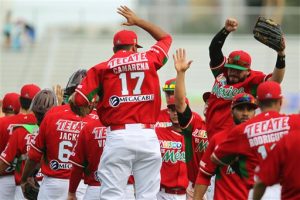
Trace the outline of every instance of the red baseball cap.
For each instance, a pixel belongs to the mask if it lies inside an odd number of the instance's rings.
[[[21,97],[29,99],[33,99],[36,94],[41,90],[37,85],[33,84],[27,84],[23,86],[21,90]]]
[[[16,93],[8,93],[4,96],[2,104],[2,112],[6,113],[11,111],[15,113],[15,114],[19,113],[20,109],[20,99],[19,101],[20,95]]]
[[[118,32],[114,35],[113,42],[114,46],[123,45],[136,45],[138,49],[139,48],[142,48],[142,46],[138,45],[138,42],[136,33],[132,31],[128,30],[122,30]]]
[[[251,65],[251,59],[250,55],[247,52],[240,50],[236,51],[234,51],[230,53],[227,63],[226,62],[225,67],[230,68],[231,68],[239,70],[249,70]]]
[[[163,91],[165,92],[169,91],[174,92],[175,90],[176,82],[176,78],[172,78],[172,79],[167,80],[162,88]]]
[[[167,106],[175,105],[175,97],[173,96],[171,96],[168,101],[167,104]],[[188,98],[185,97],[185,103],[188,104],[189,104],[189,102]]]
[[[256,109],[258,106],[256,100],[251,94],[245,93],[241,93],[236,95],[235,95],[232,101],[231,108],[232,109],[237,106],[239,105],[246,104],[250,105],[254,108]]]
[[[281,88],[280,84],[274,81],[267,81],[260,84],[259,85],[257,89],[257,99],[260,101],[270,99],[278,99],[282,98]]]

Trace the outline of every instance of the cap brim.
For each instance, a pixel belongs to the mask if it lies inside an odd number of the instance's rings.
[[[136,44],[136,47],[139,48],[144,48],[138,44]]]
[[[227,68],[231,68],[244,71],[248,70],[250,68],[243,67],[238,65],[232,64],[225,64],[224,66]]]
[[[249,105],[256,109],[257,107],[258,109],[258,105],[253,103],[243,102],[239,103],[238,103],[233,106],[232,109],[238,106],[243,105]]]

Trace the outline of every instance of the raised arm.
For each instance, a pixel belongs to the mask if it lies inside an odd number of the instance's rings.
[[[127,20],[127,22],[124,22],[123,25],[130,26],[137,26],[143,29],[149,33],[154,39],[158,41],[159,40],[168,35],[168,34],[159,27],[156,25],[139,17],[130,9],[126,6],[120,6],[117,11],[120,15],[124,16]]]
[[[176,80],[175,95],[175,104],[177,112],[182,113],[185,111],[187,105],[185,101],[186,94],[185,85],[185,73],[186,71],[190,66],[192,62],[193,61],[188,61],[187,62],[185,49],[182,49],[180,48],[176,50],[176,54],[174,55],[173,56],[175,68],[177,72]]]
[[[277,54],[277,59],[275,67],[273,71],[272,75],[269,80],[275,81],[279,83],[281,83],[284,77],[285,71],[285,49],[281,50],[283,51],[278,51]],[[283,41],[283,45],[285,48],[285,40],[283,37],[282,43]]]
[[[222,52],[222,48],[226,39],[230,32],[237,30],[238,24],[237,20],[232,18],[228,18],[225,22],[225,26],[214,36],[209,47],[210,65],[211,68],[215,68],[221,65],[224,61],[224,56]]]

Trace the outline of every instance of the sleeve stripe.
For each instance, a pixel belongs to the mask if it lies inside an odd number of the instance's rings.
[[[226,166],[229,165],[225,163],[220,160],[215,154],[214,152],[212,155],[213,158],[214,156],[214,160],[215,158],[217,162],[222,165]]]
[[[210,70],[214,70],[217,69],[221,67],[225,64],[226,60],[226,58],[225,56],[223,61],[220,65],[213,67],[209,67],[212,69]]]
[[[200,167],[199,170],[205,174],[209,176],[213,176],[213,174],[211,174],[206,171]]]
[[[90,101],[88,99],[80,90],[76,89],[74,90],[83,97],[87,102],[88,104]]]
[[[166,52],[159,46],[157,45],[152,46],[155,47],[159,49],[161,51],[162,51],[166,58],[168,58],[168,56]]]
[[[69,162],[79,167],[83,168],[85,167],[71,160],[69,160]]]
[[[6,164],[10,166],[11,164],[7,161],[1,156],[0,155],[0,159]]]
[[[41,150],[32,144],[31,143],[31,147],[32,147],[37,151],[40,153],[43,153]]]
[[[180,127],[183,129],[185,129],[190,125],[194,118],[194,116],[193,114],[190,120],[186,126],[184,127]]]

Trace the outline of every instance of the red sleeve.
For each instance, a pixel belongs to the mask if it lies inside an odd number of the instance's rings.
[[[266,159],[261,162],[259,169],[258,174],[257,174],[259,178],[265,185],[270,186],[279,182],[280,180],[280,175],[284,174],[282,173],[281,172],[282,166],[285,161],[284,162],[285,154],[285,146],[287,145],[285,142],[285,137],[282,138],[276,145],[274,149],[270,152]]]
[[[18,148],[18,134],[21,134],[22,129],[18,128],[13,131],[7,144],[5,149],[4,150],[1,154],[0,159],[4,161],[7,165],[10,165],[13,161],[17,154]]]
[[[75,165],[72,166],[71,174],[69,182],[69,192],[71,193],[75,193],[78,187],[80,181],[82,177],[83,172],[83,168],[79,167]]]
[[[97,65],[88,70],[87,75],[82,81],[80,85],[77,86],[75,96],[75,104],[79,106],[88,105],[92,100],[95,95],[100,90],[99,85],[100,87],[99,78],[100,74],[100,70],[98,68],[103,64],[98,64],[100,65]]]
[[[82,165],[84,165],[85,157],[84,147],[85,145],[85,130],[87,126],[85,126],[80,133],[78,139],[71,155],[69,159],[69,160],[72,164],[77,166],[78,167],[83,168],[86,167]]]
[[[29,159],[30,159],[36,162],[40,162],[41,158],[46,147],[45,148],[46,142],[45,135],[46,135],[48,120],[47,115],[43,120],[41,124],[39,129],[39,133],[37,135],[33,141],[32,139],[31,147],[29,150],[28,155]]]
[[[259,71],[254,71],[250,72],[253,73],[253,76],[251,80],[251,84],[254,85],[258,85],[263,82],[268,80],[272,75],[273,74],[269,74],[267,75]]]
[[[217,168],[217,165],[210,160],[210,157],[213,152],[214,149],[216,144],[215,135],[211,138],[211,140],[207,148],[201,159],[199,169],[197,178],[196,183],[197,184],[205,185],[209,185],[210,183],[211,176],[213,176],[216,168]]]
[[[149,56],[153,59],[150,60],[154,61],[154,64],[157,70],[160,68],[167,62],[168,58],[168,52],[172,42],[172,37],[169,35],[168,35],[159,40],[155,45],[154,44],[148,52],[147,50],[147,56]]]
[[[235,128],[234,128],[232,132],[230,133],[229,134],[226,140],[218,145],[216,147],[212,155],[220,164],[224,165],[228,165],[239,155],[244,155],[250,152],[248,145],[249,146],[247,139],[239,126]]]

